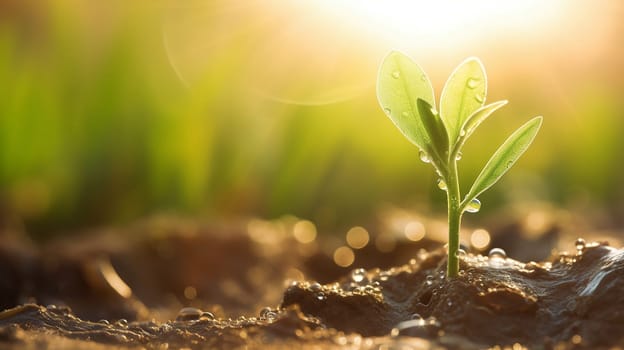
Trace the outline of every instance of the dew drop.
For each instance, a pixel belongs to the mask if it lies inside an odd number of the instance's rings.
[[[459,135],[463,137],[464,135],[465,137],[466,133],[465,129],[461,129]]]
[[[120,320],[116,321],[115,325],[119,327],[126,328],[128,325],[128,321],[125,319],[118,319]]]
[[[427,275],[425,283],[428,285],[432,285],[434,278],[435,277],[431,275]]]
[[[261,310],[259,314],[261,318],[268,320],[273,320],[277,318],[277,313],[270,308],[266,307]]]
[[[480,79],[478,78],[471,78],[469,79],[468,80],[466,86],[471,89],[475,89],[479,84]]]
[[[420,80],[424,82],[428,80],[427,79],[426,75],[422,74],[424,75],[421,75],[420,79],[422,79]]]
[[[478,213],[481,207],[481,203],[478,199],[474,198],[468,204],[465,209],[465,212],[472,213]]]
[[[397,69],[396,71],[392,72],[392,77],[396,79],[400,78],[400,73]]]
[[[458,152],[455,157],[456,160],[458,161],[462,159],[463,154],[460,152]]]
[[[395,337],[399,336],[400,330],[397,328],[392,328],[391,333],[390,331],[390,335],[391,337]]]
[[[177,315],[176,320],[177,321],[187,321],[196,320],[200,318],[203,313],[203,311],[197,308],[191,307],[185,307],[180,310]]]
[[[416,320],[423,319],[423,318],[420,314],[416,313],[415,313],[411,315],[411,319],[414,320]]]
[[[326,296],[323,292],[320,292],[316,294],[316,296],[317,300],[322,301],[328,298]]]
[[[475,100],[480,103],[483,103],[485,99],[484,98],[482,95],[477,94],[476,96],[475,94]]]
[[[201,313],[200,319],[209,320],[214,320],[215,318],[214,314],[210,312],[206,311]]]
[[[493,248],[489,251],[488,255],[489,259],[505,259],[507,258],[507,254],[506,253],[503,249],[499,248]]]
[[[362,268],[358,268],[358,269],[353,270],[351,274],[351,277],[354,282],[359,283],[363,281],[365,279],[366,275],[366,271]]]
[[[445,181],[441,178],[440,177],[437,181],[437,185],[439,189],[446,191],[447,189],[447,185]]]
[[[391,115],[391,109],[389,108],[383,108],[384,113],[389,116]]]
[[[465,257],[467,254],[465,250],[460,248],[460,249],[457,250],[457,252],[455,252],[455,256],[461,258],[461,257]]]
[[[578,238],[575,242],[575,246],[578,251],[581,252],[585,249],[586,245],[586,243],[584,239],[582,238]]]
[[[318,292],[322,290],[322,287],[320,283],[316,282],[313,282],[309,287],[310,291],[314,292]]]
[[[419,157],[422,162],[426,163],[430,163],[431,161],[430,157],[429,156],[425,151],[421,150],[419,152]]]

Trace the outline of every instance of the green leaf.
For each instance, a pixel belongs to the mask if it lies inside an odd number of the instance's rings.
[[[417,108],[422,120],[423,124],[432,143],[437,163],[444,166],[448,160],[444,157],[447,153],[449,145],[448,140],[448,136],[444,125],[440,118],[429,103],[419,98],[417,100]],[[441,166],[437,168],[446,168]]]
[[[473,57],[465,60],[452,72],[443,89],[440,101],[440,115],[444,123],[449,134],[449,138],[452,146],[454,146],[459,136],[461,128],[472,113],[484,105],[487,89],[487,80],[484,68],[479,59]]]
[[[379,102],[384,111],[407,139],[426,152],[430,152],[431,141],[424,126],[416,104],[418,97],[431,105],[435,104],[434,92],[430,80],[424,72],[411,58],[397,51],[393,51],[384,58],[379,71],[377,83],[377,94]]]
[[[478,196],[498,181],[511,167],[526,150],[532,142],[536,135],[542,123],[542,117],[538,116],[530,120],[514,132],[497,150],[489,160],[474,182],[470,190],[462,202],[462,207]]]
[[[455,145],[454,150],[460,150],[463,146],[467,139],[471,136],[481,123],[487,119],[491,114],[509,102],[505,100],[501,100],[503,101],[498,101],[480,108],[470,115],[460,130],[459,137]]]

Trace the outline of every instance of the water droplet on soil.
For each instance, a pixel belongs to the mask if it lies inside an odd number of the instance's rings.
[[[358,268],[358,269],[353,270],[351,274],[351,277],[354,282],[359,283],[363,281],[365,279],[366,275],[366,271],[362,268]]]
[[[440,177],[437,181],[437,185],[439,189],[446,191],[447,189],[447,185],[445,181],[441,178]]]
[[[481,203],[478,199],[474,198],[468,204],[465,209],[465,212],[472,213],[474,213],[479,212],[479,211],[481,207]]]
[[[575,246],[579,255],[581,255],[585,249],[586,245],[586,243],[584,239],[582,238],[578,238],[575,242]]]
[[[431,275],[427,275],[425,283],[428,285],[432,285],[434,278],[435,277]]]
[[[507,254],[506,253],[503,249],[499,248],[492,248],[489,252],[488,256],[490,260],[491,259],[505,259],[507,258]]]
[[[215,318],[214,314],[210,313],[212,312],[202,312],[200,319],[209,320],[214,320]]]
[[[309,286],[309,290],[313,292],[318,292],[322,290],[322,287],[320,283],[316,282],[314,282]]]
[[[259,314],[261,318],[271,321],[277,318],[277,313],[270,308],[266,307],[261,310]]]
[[[195,320],[199,319],[202,315],[203,311],[197,308],[191,307],[185,307],[180,310],[176,318],[176,321],[188,321]]]
[[[399,335],[400,331],[398,328],[392,328],[391,333],[390,331],[390,336],[393,337],[397,337]]]
[[[421,150],[419,152],[419,157],[422,162],[426,163],[430,163],[431,161],[430,157],[429,156],[425,151]]]

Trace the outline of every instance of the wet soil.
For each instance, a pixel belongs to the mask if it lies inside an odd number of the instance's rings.
[[[86,349],[135,348],[163,349],[266,348],[447,349],[520,348],[543,349],[609,348],[624,345],[624,251],[605,244],[570,239],[567,246],[573,247],[572,253],[557,252],[541,262],[521,262],[506,256],[504,251],[494,250],[484,256],[469,244],[460,258],[462,274],[454,279],[445,278],[446,253],[435,233],[435,222],[423,221],[428,235],[416,241],[397,238],[392,250],[371,244],[355,252],[355,263],[347,268],[335,265],[329,243],[333,238],[322,236],[310,243],[301,243],[293,238],[291,221],[253,221],[243,229],[206,226],[178,219],[158,218],[121,230],[99,232],[39,246],[4,236],[0,246],[0,348],[82,348]],[[521,226],[491,232],[492,241],[514,252],[504,239],[550,250],[566,235],[558,225],[544,225],[540,233],[525,237]],[[390,228],[380,225],[379,232],[392,232]],[[536,254],[530,250],[518,256]]]

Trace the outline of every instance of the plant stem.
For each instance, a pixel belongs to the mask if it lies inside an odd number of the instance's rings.
[[[462,213],[459,183],[457,167],[457,163],[453,155],[449,163],[447,187],[448,222],[449,226],[447,278],[457,277],[459,270],[459,262],[458,258],[459,242],[459,235]]]

